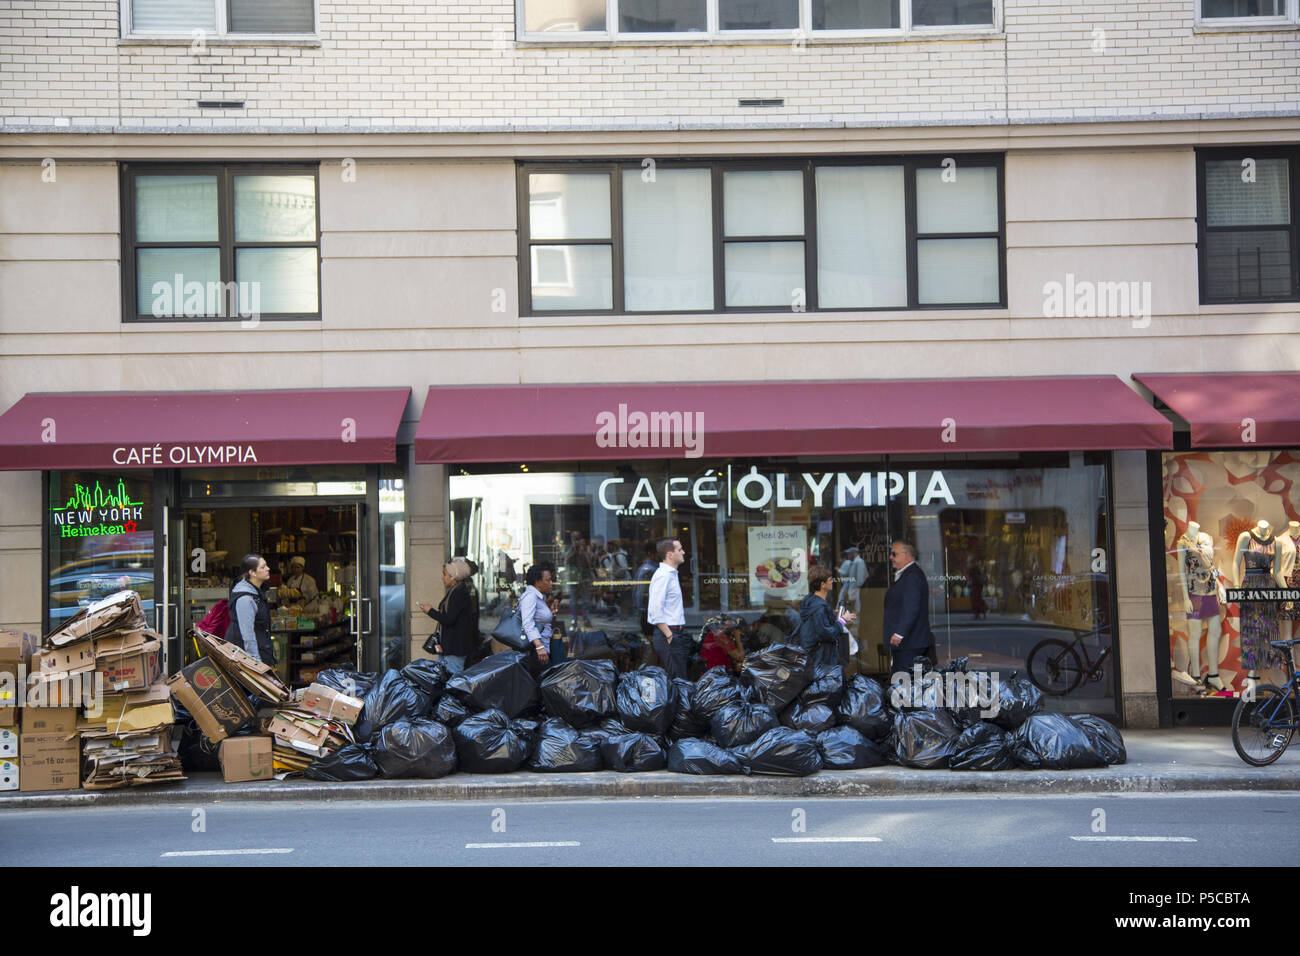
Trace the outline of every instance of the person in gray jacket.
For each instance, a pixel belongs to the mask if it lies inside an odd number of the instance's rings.
[[[242,558],[240,575],[230,592],[228,603],[230,623],[224,638],[266,664],[274,667],[276,661],[272,638],[270,633],[271,615],[263,590],[271,572],[264,558],[258,554],[249,554]]]

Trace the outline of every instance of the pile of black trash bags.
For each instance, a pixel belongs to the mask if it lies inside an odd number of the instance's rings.
[[[498,773],[526,769],[539,772],[642,771],[664,770],[697,774],[763,774],[805,776],[821,770],[860,769],[886,764],[960,770],[1067,769],[1123,763],[1126,752],[1118,730],[1096,717],[1040,713],[1042,693],[1022,677],[999,683],[997,716],[982,720],[977,706],[892,709],[886,687],[860,674],[846,681],[840,667],[811,667],[798,646],[774,645],[748,656],[739,676],[715,667],[696,681],[670,680],[663,669],[651,666],[620,674],[610,660],[569,660],[546,670],[537,682],[519,652],[497,653],[453,677],[441,663],[424,660],[378,675],[326,670],[316,680],[363,699],[366,705],[354,728],[357,742],[311,764],[308,778],[331,781],[410,777],[437,778],[456,771]]]

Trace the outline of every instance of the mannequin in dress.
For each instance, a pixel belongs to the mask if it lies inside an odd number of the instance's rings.
[[[1248,670],[1247,690],[1255,684],[1260,669],[1282,666],[1278,650],[1268,642],[1278,639],[1278,606],[1261,602],[1248,602],[1240,605],[1241,650],[1242,666]],[[1255,527],[1241,533],[1238,538],[1234,560],[1234,570],[1238,588],[1270,588],[1278,585],[1280,573],[1279,560],[1282,549],[1278,547],[1269,521],[1261,519]]]
[[[1172,677],[1183,683],[1201,688],[1211,694],[1227,689],[1218,676],[1218,670],[1221,630],[1217,572],[1214,566],[1213,538],[1201,531],[1199,523],[1191,520],[1184,536],[1178,540],[1178,565],[1188,637],[1188,672],[1182,672],[1175,667]],[[1206,638],[1205,663],[1208,671],[1202,679],[1200,663],[1200,645],[1203,632]]]
[[[1282,549],[1279,559],[1279,586],[1290,589],[1300,589],[1300,547],[1300,521],[1290,521],[1286,530],[1278,535],[1278,545]],[[1290,602],[1281,606],[1279,626],[1280,639],[1292,639],[1300,637],[1300,602]]]

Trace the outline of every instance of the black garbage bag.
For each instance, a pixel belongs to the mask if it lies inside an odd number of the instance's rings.
[[[382,776],[392,778],[414,778],[431,779],[447,775],[456,769],[456,751],[451,731],[436,721],[425,719],[402,719],[384,727],[377,733],[372,748],[373,758]]]
[[[987,719],[1005,730],[1016,730],[1032,715],[1040,711],[1042,704],[1042,692],[1026,678],[1013,673],[1009,678],[1000,681],[998,691],[997,713]]]
[[[817,772],[823,765],[815,738],[805,732],[777,726],[747,745],[735,748],[733,752],[748,773],[793,776],[804,776]]]
[[[607,660],[569,660],[563,663],[547,669],[542,676],[540,690],[541,702],[547,714],[562,719],[576,730],[594,725],[616,713],[616,691],[619,675],[614,664]]]
[[[783,710],[780,716],[780,724],[798,730],[802,730],[815,736],[834,727],[836,718],[835,711],[825,703],[815,703],[805,706],[797,700]]]
[[[887,763],[885,745],[869,739],[853,727],[842,726],[826,730],[817,735],[816,741],[825,769],[846,770],[874,767]]]
[[[674,713],[674,698],[668,674],[660,667],[647,667],[620,675],[616,692],[616,705],[619,719],[630,731],[663,736],[672,724]]]
[[[354,671],[342,669],[326,669],[317,673],[314,682],[331,688],[351,697],[364,699],[376,681],[379,675],[372,673],[359,673]]]
[[[669,750],[667,758],[667,769],[673,772],[703,775],[741,774],[745,772],[739,759],[733,754],[715,744],[696,738],[685,738],[675,742]]]
[[[989,672],[958,670],[950,666],[945,671],[945,692],[949,711],[960,728],[967,728],[988,720],[984,713],[991,713],[998,701],[998,689],[993,682],[994,678]],[[964,662],[967,658],[961,658],[958,662]]]
[[[360,744],[350,744],[313,762],[306,770],[306,776],[312,780],[339,782],[371,779],[377,776],[380,772],[368,745]]]
[[[446,692],[479,710],[499,710],[512,720],[539,701],[538,685],[526,665],[527,655],[516,651],[506,651],[491,656],[450,679],[446,686]]]
[[[1091,715],[1071,715],[1069,719],[1083,730],[1093,748],[1101,755],[1107,766],[1126,763],[1126,749],[1120,732],[1113,725],[1101,718]]]
[[[808,707],[817,704],[826,704],[833,712],[840,706],[844,688],[844,676],[842,668],[837,664],[828,666],[824,665],[814,666],[812,670],[812,680],[799,694],[796,703]]]
[[[500,710],[489,710],[464,718],[452,731],[459,767],[463,772],[500,773],[512,772],[522,765],[529,755],[529,744],[511,728],[509,719]]]
[[[950,759],[949,765],[952,770],[982,770],[989,771],[1014,769],[1016,765],[1011,735],[994,724],[984,721],[968,725],[960,734],[957,740],[954,753]]]
[[[884,688],[876,680],[856,674],[845,686],[837,714],[839,725],[853,727],[870,740],[883,741],[892,730],[892,717],[890,713]]]
[[[436,704],[443,694],[446,685],[452,675],[450,671],[444,663],[427,659],[423,659],[412,662],[402,669],[402,676],[429,695],[432,703]]]
[[[947,768],[952,756],[955,752],[960,730],[946,709],[918,709],[898,712],[894,719],[895,749],[898,763],[904,766],[921,769]]]
[[[806,652],[799,646],[785,644],[775,644],[762,651],[746,656],[740,679],[742,684],[755,689],[759,703],[765,704],[778,713],[791,703],[809,683],[812,677]]]
[[[891,683],[888,689],[888,699],[891,706],[900,711],[932,710],[945,706],[943,674],[934,670],[928,658],[921,657],[916,659],[912,669],[904,673],[891,675]]]
[[[567,634],[565,640],[565,652],[567,657],[574,660],[611,660],[617,652],[603,630],[576,630]]]
[[[607,738],[601,745],[602,758],[606,769],[621,772],[635,772],[659,770],[666,766],[666,753],[660,741],[654,736],[647,734],[634,732]]]
[[[178,753],[183,769],[188,772],[220,772],[221,768],[219,758],[219,744],[214,744],[209,741],[192,718],[186,715],[184,722],[178,717],[175,724],[180,730]],[[183,710],[179,707],[175,707],[178,714]]]
[[[543,722],[541,719],[520,717],[509,722],[510,729],[520,737],[526,744],[530,756],[540,736],[540,729]]]
[[[694,713],[704,720],[711,720],[715,713],[725,705],[743,699],[741,686],[736,678],[728,672],[725,667],[719,666],[706,671],[695,683],[691,695],[691,705]]]
[[[588,772],[602,770],[604,766],[601,750],[602,737],[596,734],[580,732],[558,718],[552,718],[541,725],[538,741],[528,762],[529,769],[542,772]]]
[[[1029,716],[1013,734],[1013,753],[1018,764],[1031,769],[1080,769],[1105,766],[1105,761],[1100,752],[1095,748],[1082,728],[1065,715],[1057,713],[1040,713]]]
[[[433,718],[452,729],[473,713],[467,706],[454,697],[445,694],[435,707]]]
[[[407,719],[414,720],[429,717],[432,709],[429,695],[407,680],[398,670],[388,670],[366,695],[363,710],[354,727],[354,735],[358,742],[368,742],[382,728],[398,720]]]
[[[724,706],[716,712],[711,722],[711,735],[718,744],[727,749],[743,746],[755,740],[764,733],[779,725],[778,717],[769,706],[739,701]]]
[[[967,672],[969,663],[969,656],[954,659],[942,668],[942,672]]]
[[[701,716],[693,710],[692,695],[695,686],[689,681],[680,678],[672,681],[674,701],[674,718],[668,733],[669,740],[677,740],[689,738],[702,738],[709,734],[711,725],[710,720]]]

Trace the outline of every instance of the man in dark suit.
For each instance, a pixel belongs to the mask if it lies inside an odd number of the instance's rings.
[[[892,659],[891,672],[910,672],[916,657],[925,656],[935,663],[935,643],[929,624],[928,604],[929,600],[928,582],[924,573],[916,563],[916,551],[914,546],[905,541],[895,541],[891,547],[890,557],[894,572],[894,578],[885,595],[883,613],[883,629],[885,640],[891,646]]]

